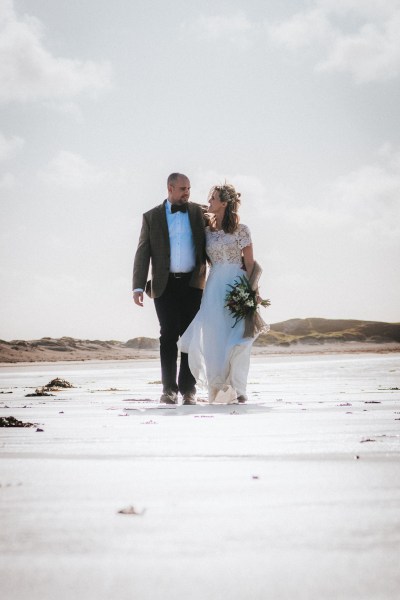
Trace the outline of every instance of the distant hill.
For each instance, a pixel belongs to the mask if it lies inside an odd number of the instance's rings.
[[[316,318],[306,319],[291,319],[283,322],[272,324],[269,333],[260,335],[255,344],[257,348],[275,352],[284,351],[289,348],[296,352],[296,348],[315,350],[335,347],[335,351],[347,351],[354,346],[354,351],[363,344],[363,350],[380,348],[400,352],[400,323],[393,323],[353,320],[335,320]],[[67,337],[57,338],[44,337],[38,340],[18,340],[8,341],[0,340],[0,362],[5,363],[95,360],[116,360],[154,357],[158,357],[159,340],[152,338],[140,337],[131,339],[126,342],[111,340],[84,340]]]
[[[312,345],[330,343],[357,342],[381,344],[388,343],[400,343],[400,323],[391,323],[371,321],[351,320],[335,320],[319,318],[307,318],[305,319],[292,319],[282,322],[271,324],[269,333],[260,335],[256,342],[256,346],[266,346],[270,345],[281,346],[288,346],[302,344]]]
[[[158,356],[159,341],[155,339],[139,337],[125,342],[113,340],[85,340],[68,337],[56,338],[45,337],[37,340],[15,340],[8,342],[0,339],[0,362],[6,363],[25,362],[46,362],[92,360],[116,360],[140,358],[146,356]]]
[[[158,339],[143,337],[138,337],[128,340],[125,344],[126,347],[141,350],[158,350],[159,346],[159,341]]]

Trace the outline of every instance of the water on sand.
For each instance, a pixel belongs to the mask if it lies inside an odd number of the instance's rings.
[[[158,361],[145,361],[3,366],[0,370],[0,415],[37,423],[40,429],[0,429],[0,543],[2,592],[9,600],[97,599],[215,599],[228,597],[234,599],[396,599],[399,591],[400,504],[400,355],[350,355],[253,357],[249,380],[250,403],[245,406],[164,408],[157,403],[160,392]],[[58,375],[77,386],[57,393],[54,397],[24,397]],[[133,505],[139,514],[123,515],[117,511]]]

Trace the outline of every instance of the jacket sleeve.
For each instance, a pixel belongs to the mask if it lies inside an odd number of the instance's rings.
[[[133,290],[138,288],[145,289],[149,268],[151,253],[149,225],[145,214],[143,216],[142,226],[139,241],[134,260],[132,288]]]

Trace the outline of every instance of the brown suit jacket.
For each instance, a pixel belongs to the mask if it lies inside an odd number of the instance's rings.
[[[164,291],[168,281],[170,264],[170,245],[165,202],[143,214],[142,227],[137,250],[135,255],[133,271],[133,289],[141,288],[145,290],[152,299],[161,296]],[[205,284],[206,268],[205,243],[205,226],[202,207],[196,203],[188,202],[188,212],[194,241],[196,264],[189,284],[193,287],[203,289]],[[150,260],[152,269],[151,280],[147,282]]]

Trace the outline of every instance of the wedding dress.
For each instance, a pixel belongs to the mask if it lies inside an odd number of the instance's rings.
[[[238,396],[245,396],[250,360],[251,348],[255,338],[243,338],[245,322],[241,320],[234,326],[235,321],[228,309],[224,306],[229,284],[233,285],[237,278],[246,274],[242,267],[242,249],[251,244],[251,235],[247,225],[239,224],[238,229],[232,234],[226,233],[222,230],[216,231],[206,228],[206,249],[211,265],[199,312],[181,338],[179,344],[181,351],[188,353],[190,370],[199,385],[208,387],[208,402],[227,403],[236,402]]]

